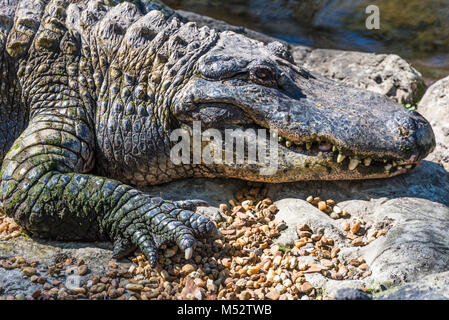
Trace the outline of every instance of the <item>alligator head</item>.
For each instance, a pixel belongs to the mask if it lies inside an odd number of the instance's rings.
[[[209,165],[209,169],[222,176],[259,181],[278,182],[305,180],[328,180],[380,178],[404,173],[414,168],[435,146],[434,134],[429,123],[415,111],[411,111],[381,95],[367,91],[345,86],[296,66],[286,46],[277,42],[266,45],[231,32],[220,33],[218,43],[198,60],[194,74],[178,93],[172,107],[174,116],[182,123],[189,125],[196,119],[206,128],[216,128],[222,131],[228,128],[240,128],[244,130],[250,128],[278,129],[278,169],[273,175],[261,175],[259,169],[265,165],[259,162],[249,165],[218,163]]]

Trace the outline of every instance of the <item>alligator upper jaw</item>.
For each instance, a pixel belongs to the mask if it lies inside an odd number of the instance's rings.
[[[227,164],[221,166],[225,176],[258,181],[281,182],[304,180],[333,180],[383,178],[403,173],[417,166],[422,159],[433,150],[435,143],[434,135],[429,123],[416,112],[412,112],[382,96],[367,91],[346,87],[324,78],[298,79],[289,87],[293,90],[263,87],[251,84],[236,85],[197,78],[190,81],[184,89],[184,97],[190,98],[177,100],[177,108],[201,107],[202,105],[227,104],[240,110],[252,121],[247,125],[278,130],[280,138],[277,157],[278,161],[276,172],[268,176],[261,175],[259,170],[267,164],[241,165]],[[247,129],[243,123],[242,130]]]

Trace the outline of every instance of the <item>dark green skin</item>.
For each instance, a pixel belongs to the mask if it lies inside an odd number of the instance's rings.
[[[430,126],[419,114],[408,111],[378,95],[353,88],[347,88],[295,66],[287,48],[277,42],[265,46],[241,35],[216,31],[180,21],[173,11],[154,1],[118,4],[112,7],[100,2],[53,0],[49,1],[29,0],[14,1],[0,0],[0,27],[1,105],[0,137],[2,142],[1,201],[3,210],[32,235],[37,237],[87,241],[108,239],[114,242],[114,255],[120,258],[139,246],[154,267],[157,263],[157,248],[165,242],[175,242],[190,258],[197,238],[218,236],[214,223],[194,212],[196,206],[205,204],[198,200],[174,202],[152,197],[136,188],[190,177],[227,177],[270,182],[278,182],[317,179],[358,179],[383,177],[407,172],[401,165],[416,166],[434,147],[435,141]],[[292,141],[293,147],[279,146],[279,172],[271,176],[258,175],[259,163],[251,166],[226,164],[174,165],[168,157],[173,144],[169,138],[171,132],[182,125],[190,125],[193,120],[201,120],[204,126],[224,129],[229,127],[276,128],[281,136]],[[319,152],[317,148],[302,148],[303,143],[318,140],[333,144],[348,157],[373,158],[373,166],[348,170],[348,163],[337,163],[333,151]],[[384,160],[400,164],[394,171],[384,172]]]

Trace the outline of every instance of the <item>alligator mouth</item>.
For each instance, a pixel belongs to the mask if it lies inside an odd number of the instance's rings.
[[[325,160],[333,162],[350,171],[358,170],[362,172],[375,172],[379,173],[382,172],[387,176],[405,173],[414,169],[420,162],[413,156],[406,160],[391,156],[385,155],[362,153],[340,146],[335,142],[325,138],[305,139],[302,141],[293,141],[278,134],[278,145],[287,152],[291,151],[295,153],[299,153],[309,157],[321,158]]]

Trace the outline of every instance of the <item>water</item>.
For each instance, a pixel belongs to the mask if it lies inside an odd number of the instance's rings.
[[[164,2],[174,8],[186,10],[213,17],[235,25],[242,25],[294,44],[300,44],[315,47],[383,53],[395,53],[404,58],[422,73],[428,84],[449,74],[449,0],[246,0],[165,0]],[[365,26],[365,7],[371,4],[377,5],[380,10],[380,30],[367,30]]]

